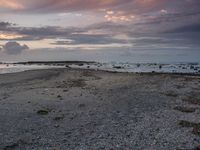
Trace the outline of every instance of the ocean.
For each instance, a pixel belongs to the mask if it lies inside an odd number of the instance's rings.
[[[86,63],[76,64],[77,63],[68,65],[66,64],[58,65],[57,63],[43,64],[25,64],[27,65],[19,64],[0,64],[0,74],[12,73],[25,71],[30,70],[46,69],[61,68],[66,68],[66,66],[72,68],[88,69],[99,70],[111,71],[120,72],[126,72],[145,73],[149,73],[153,72],[162,73],[182,73],[199,74],[200,76],[200,64],[198,63],[183,63],[167,64],[147,63],[118,63],[114,62],[106,63],[93,63],[89,64],[85,62]]]

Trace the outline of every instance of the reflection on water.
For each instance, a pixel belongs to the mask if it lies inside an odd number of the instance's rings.
[[[41,65],[22,65],[16,64],[18,65],[12,64],[0,64],[0,74],[11,73],[20,72],[28,70],[43,69],[58,68],[57,66],[53,66]]]

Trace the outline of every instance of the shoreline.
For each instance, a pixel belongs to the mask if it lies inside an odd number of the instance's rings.
[[[21,63],[4,64],[0,64],[0,74],[9,73],[19,72],[29,70],[52,69],[61,68],[82,69],[86,69],[100,70],[114,72],[135,73],[146,73],[169,74],[196,75],[196,76],[200,75],[200,65],[196,64],[191,64],[173,65],[167,65],[161,64],[163,65],[155,64],[111,64],[91,62],[82,62],[76,61],[78,62],[71,61],[73,62],[63,63],[53,63],[53,64],[50,62],[46,64],[43,64],[43,62],[39,63],[39,64],[35,62],[31,65],[29,62],[21,64]]]
[[[104,72],[120,74],[130,74],[135,75],[133,74],[144,75],[176,75],[189,76],[193,76],[200,77],[200,73],[184,73],[168,72],[126,72],[114,71],[110,70],[96,69],[80,68],[61,67],[61,68],[59,67],[57,68],[50,68],[34,69],[26,70],[17,72],[3,73],[1,74],[0,72],[0,76],[3,75],[14,74],[26,72],[33,71],[51,70],[67,70],[65,69],[71,70],[75,70],[90,71]]]

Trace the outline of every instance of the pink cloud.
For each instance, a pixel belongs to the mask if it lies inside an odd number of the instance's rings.
[[[0,8],[4,8],[16,10],[23,9],[24,8],[23,4],[19,3],[18,1],[12,0],[0,0]]]

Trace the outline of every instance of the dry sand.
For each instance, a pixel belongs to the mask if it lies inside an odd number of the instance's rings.
[[[37,150],[94,150],[98,149],[115,150],[182,150],[198,150],[200,143],[200,77],[182,75],[158,74],[146,74],[114,73],[101,71],[97,71],[73,69],[53,69],[51,70],[41,70],[29,71],[12,74],[6,74],[0,75],[0,149],[9,150],[28,150],[32,149]]]

